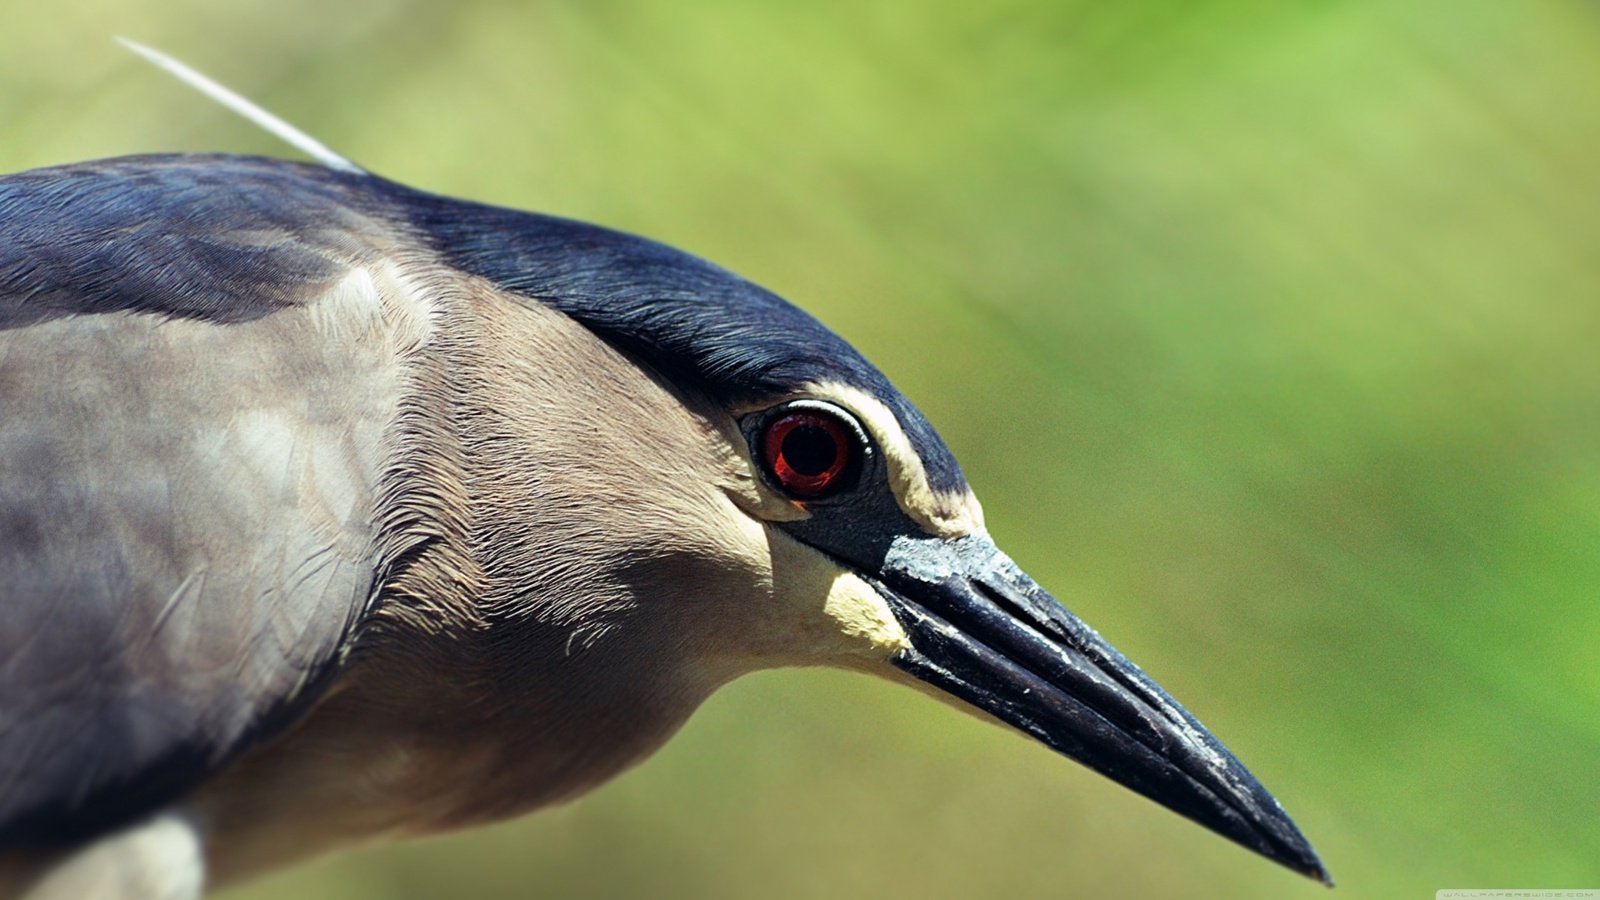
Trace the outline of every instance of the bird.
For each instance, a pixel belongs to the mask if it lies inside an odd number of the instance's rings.
[[[969,481],[927,418],[859,351],[798,306],[725,269],[650,239],[567,219],[450,198],[376,176],[291,131],[313,162],[219,154],[142,155],[60,165],[0,177],[0,896],[181,899],[343,847],[432,834],[503,820],[577,797],[650,755],[719,687],[749,672],[783,666],[837,666],[913,686],[1003,724],[1273,861],[1331,885],[1326,867],[1279,803],[1196,718],[996,546]]]

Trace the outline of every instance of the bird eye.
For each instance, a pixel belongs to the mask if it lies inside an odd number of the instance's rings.
[[[859,467],[863,446],[857,430],[836,415],[809,406],[790,409],[768,420],[760,435],[760,448],[768,474],[781,489],[796,499],[818,499],[836,493],[851,484]]]

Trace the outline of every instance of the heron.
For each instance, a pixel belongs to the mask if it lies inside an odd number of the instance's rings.
[[[1034,581],[995,545],[965,474],[925,416],[852,346],[799,307],[733,273],[658,242],[585,223],[440,196],[371,174],[283,125],[313,162],[227,155],[145,155],[63,165],[0,177],[0,893],[33,897],[182,898],[341,847],[491,823],[577,797],[650,755],[718,688],[745,673],[782,666],[834,666],[908,683],[1004,724],[1273,861],[1331,884],[1313,848],[1262,784],[1178,702]],[[282,123],[236,97],[226,101],[274,129]]]

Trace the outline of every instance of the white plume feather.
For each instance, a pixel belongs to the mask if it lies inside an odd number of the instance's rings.
[[[116,37],[118,42],[256,125],[330,168],[351,173],[364,173],[363,169],[317,140],[258,105],[176,59],[161,52],[123,37]]]

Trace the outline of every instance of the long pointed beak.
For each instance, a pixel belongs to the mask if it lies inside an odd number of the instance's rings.
[[[896,666],[988,713],[1100,773],[1270,859],[1329,885],[1333,882],[1312,848],[1275,799],[1211,733],[1143,672],[1028,577],[985,536],[953,540],[901,537],[891,547],[877,580],[913,644],[894,658]]]

